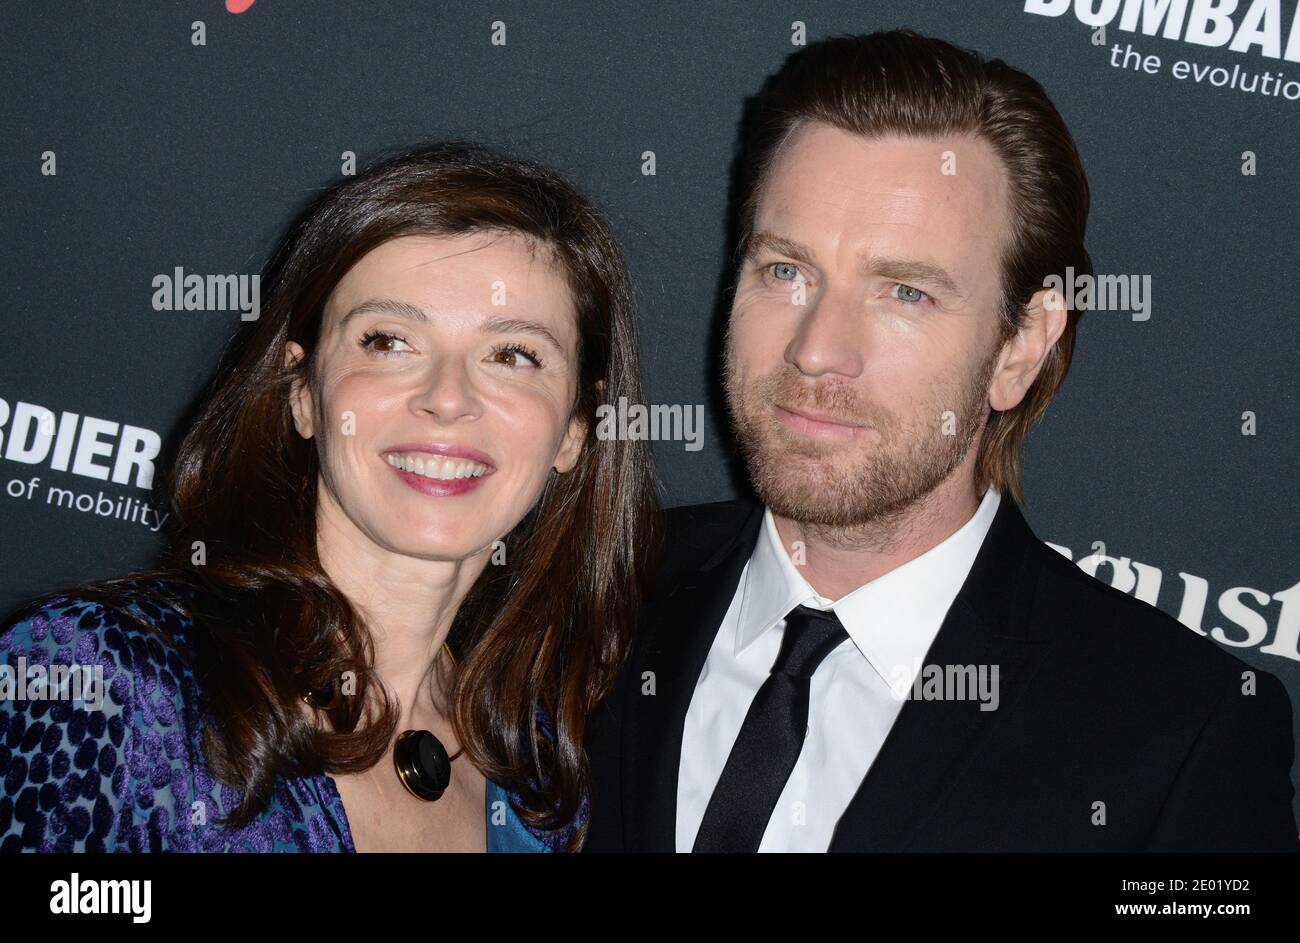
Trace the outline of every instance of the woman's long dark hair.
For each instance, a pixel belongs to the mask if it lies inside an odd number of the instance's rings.
[[[194,620],[196,673],[216,726],[204,729],[204,753],[216,777],[243,790],[245,799],[224,821],[240,828],[267,806],[276,776],[363,772],[380,761],[396,731],[398,708],[373,677],[370,636],[359,615],[323,572],[316,549],[318,458],[315,443],[296,434],[289,406],[294,379],[309,381],[326,301],[342,277],[369,251],[394,238],[419,234],[518,233],[549,249],[573,293],[579,338],[579,371],[574,414],[587,422],[587,438],[575,469],[551,477],[535,507],[506,538],[506,563],[487,566],[461,606],[452,628],[451,720],[467,755],[485,775],[522,796],[525,822],[549,830],[572,822],[590,785],[583,745],[585,720],[610,689],[625,654],[658,540],[655,485],[646,441],[596,438],[598,405],[643,401],[629,281],[618,245],[598,213],[565,179],[543,166],[459,141],[406,150],[326,192],[301,219],[271,262],[269,293],[261,315],[232,345],[170,472],[174,530],[161,567],[73,591],[83,598],[119,601],[145,577],[182,584],[164,600]],[[357,696],[336,698],[328,708],[329,731],[304,719],[301,695],[334,683],[352,671]],[[287,342],[301,343],[308,356],[286,368]]]

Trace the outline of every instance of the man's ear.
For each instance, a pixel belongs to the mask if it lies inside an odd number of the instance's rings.
[[[1046,288],[1035,293],[1026,305],[1022,326],[1004,344],[994,371],[989,391],[989,406],[996,411],[1006,411],[1018,405],[1034,382],[1061,335],[1067,323],[1067,313],[1060,293]]]
[[[586,436],[587,424],[583,419],[575,415],[569,422],[559,450],[553,462],[553,466],[557,472],[566,473],[575,466],[581,453]]]
[[[301,375],[296,375],[292,381],[290,393],[290,404],[295,426],[299,434],[305,439],[311,439],[314,434],[313,418],[314,414],[314,406],[309,385]],[[285,351],[285,368],[291,370],[305,357],[305,351],[297,342],[288,341]]]

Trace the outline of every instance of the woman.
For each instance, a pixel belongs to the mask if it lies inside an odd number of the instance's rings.
[[[162,568],[39,599],[0,632],[0,664],[102,668],[105,690],[99,707],[65,699],[0,700],[0,850],[575,850],[584,837],[588,770],[582,747],[585,719],[607,692],[626,649],[655,539],[653,483],[645,441],[596,439],[598,405],[642,398],[627,273],[609,229],[586,201],[553,171],[469,144],[427,146],[391,159],[326,193],[301,220],[275,262],[273,286],[261,317],[232,349],[176,460],[171,487],[175,532]]]

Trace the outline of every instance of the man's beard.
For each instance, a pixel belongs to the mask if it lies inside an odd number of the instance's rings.
[[[757,494],[774,514],[806,525],[828,528],[851,528],[898,519],[950,476],[963,460],[988,411],[987,392],[996,360],[997,348],[970,375],[932,388],[921,408],[902,416],[890,413],[863,399],[848,382],[811,382],[790,364],[748,382],[742,380],[729,335],[725,355],[725,389],[735,432]],[[773,404],[794,409],[804,408],[865,427],[853,442],[827,442],[800,435],[780,424],[773,413]],[[947,424],[944,415],[951,410],[955,414]]]

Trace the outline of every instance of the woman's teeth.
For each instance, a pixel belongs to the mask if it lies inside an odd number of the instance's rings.
[[[483,476],[489,469],[487,465],[463,459],[449,458],[426,453],[418,456],[391,454],[385,456],[386,461],[394,467],[424,477],[437,480],[450,480]]]

